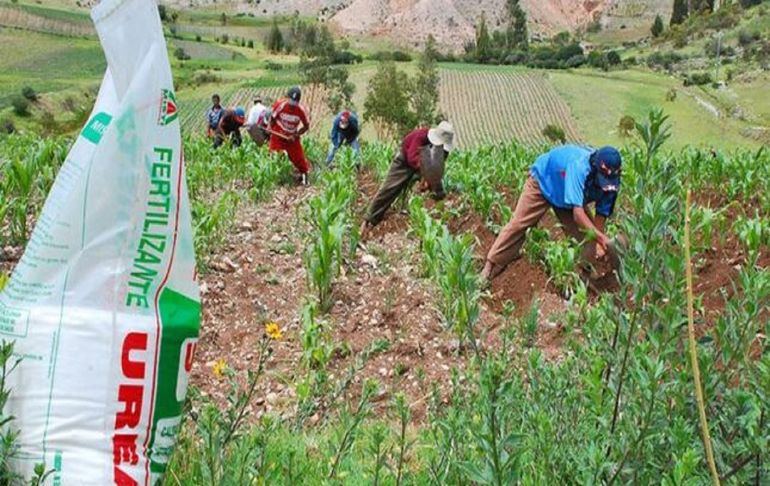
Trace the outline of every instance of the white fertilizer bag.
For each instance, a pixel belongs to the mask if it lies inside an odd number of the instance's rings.
[[[16,416],[10,427],[20,430],[20,449],[12,466],[28,478],[36,462],[56,471],[47,484],[68,486],[151,485],[159,483],[174,447],[199,329],[200,311],[190,213],[172,78],[156,2],[152,0],[104,0],[91,13],[109,65],[91,117],[77,139],[61,169],[24,254],[0,298],[0,339],[13,339],[22,364],[11,375],[9,413]]]

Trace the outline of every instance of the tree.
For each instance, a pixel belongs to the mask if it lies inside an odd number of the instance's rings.
[[[222,25],[227,25],[227,17],[226,13],[223,12],[220,17]]]
[[[398,70],[394,62],[385,60],[378,65],[376,73],[369,82],[364,107],[364,118],[374,124],[380,138],[394,138],[404,135],[416,125],[416,117],[410,109],[410,81],[406,73]]]
[[[618,52],[614,50],[613,50],[606,52],[606,57],[608,65],[611,66],[615,66],[621,64],[622,60]]]
[[[475,57],[477,61],[484,62],[491,58],[492,46],[492,42],[486,23],[485,15],[482,11],[481,19],[476,31]]]
[[[265,45],[269,52],[273,53],[277,53],[282,51],[284,46],[284,41],[282,33],[279,27],[276,19],[274,19],[272,26],[265,40]]]
[[[683,23],[689,14],[688,4],[688,0],[674,0],[674,3],[672,15],[670,22],[670,25],[678,25]]]
[[[415,78],[412,89],[412,105],[417,121],[418,125],[431,125],[437,120],[437,110],[439,99],[439,91],[438,91],[440,79],[437,67],[437,57],[436,42],[432,35],[429,35],[424,49],[418,61],[418,72]]]
[[[664,30],[664,26],[663,21],[660,15],[656,15],[654,22],[651,28],[651,33],[654,38],[658,38],[662,34]]]
[[[300,55],[299,71],[302,82],[306,87],[307,106],[312,110],[315,105],[315,101],[318,96],[325,94],[327,106],[333,111],[337,111],[344,105],[350,106],[353,92],[355,91],[355,85],[349,81],[349,72],[345,66],[334,66],[337,55],[337,51],[332,34],[324,24],[319,30],[313,29],[314,42],[303,45]],[[305,30],[306,34],[310,30]]]
[[[507,48],[525,51],[528,49],[528,36],[527,17],[526,13],[520,5],[518,0],[507,0],[506,5],[506,9],[509,16],[509,26],[507,30]]]

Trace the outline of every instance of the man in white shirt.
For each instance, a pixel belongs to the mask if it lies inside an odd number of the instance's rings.
[[[266,106],[263,103],[261,97],[255,98],[253,107],[249,111],[247,118],[246,124],[245,124],[247,128],[257,123],[259,116],[266,110]]]
[[[254,105],[249,111],[245,125],[247,133],[251,136],[252,140],[259,146],[264,145],[269,139],[269,134],[266,130],[267,125],[266,118],[267,107],[264,105],[261,96],[254,99]]]

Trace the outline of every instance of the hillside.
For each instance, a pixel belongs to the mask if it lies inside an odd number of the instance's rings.
[[[171,0],[165,3],[176,8],[188,9],[201,7],[234,11],[261,16],[288,15],[315,16],[328,21],[343,34],[370,35],[412,47],[420,45],[430,32],[445,47],[460,49],[466,41],[473,39],[475,26],[483,12],[493,29],[505,22],[505,0],[481,0],[474,2],[459,0],[269,0],[218,2],[212,0]],[[651,11],[658,12],[660,2],[654,2],[650,8],[638,8],[633,5],[641,2],[630,0],[522,0],[521,4],[528,14],[532,33],[551,34],[566,30],[571,31],[585,26],[604,10],[612,10],[626,16],[635,11],[646,17]]]

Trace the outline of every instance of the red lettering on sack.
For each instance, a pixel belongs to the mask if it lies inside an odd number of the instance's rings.
[[[146,364],[143,359],[132,358],[132,353],[143,353],[147,351],[148,339],[148,333],[133,332],[126,335],[123,341],[120,365],[121,377],[117,392],[117,400],[119,407],[115,417],[115,431],[112,438],[112,442],[114,469],[114,485],[119,486],[138,486],[138,482],[127,472],[119,468],[121,464],[137,465],[139,461],[139,455],[137,451],[138,435],[131,429],[136,429],[141,422],[145,383],[135,383],[136,380],[141,380],[145,379]],[[132,379],[134,383],[127,383]]]
[[[131,361],[130,355],[132,351],[146,351],[148,338],[147,333],[138,333],[134,332],[127,335],[124,341],[122,351],[122,359],[121,364],[123,373],[126,378],[137,379],[143,379],[145,374],[145,363],[141,361]]]
[[[124,403],[124,409],[118,412],[116,416],[115,426],[116,430],[125,427],[133,428],[138,425],[141,417],[141,412],[143,397],[143,385],[121,385],[119,388],[118,401]]]
[[[131,477],[126,473],[116,466],[114,469],[114,478],[116,486],[138,486],[138,482]]]
[[[193,358],[196,347],[196,343],[188,343],[186,347],[186,351],[184,365],[186,373],[190,373],[192,368],[193,362]]]
[[[137,445],[136,446],[137,434],[128,435],[124,434],[116,434],[113,438],[113,460],[115,465],[119,465],[122,463],[127,463],[135,466],[138,462],[139,457],[136,451]]]

